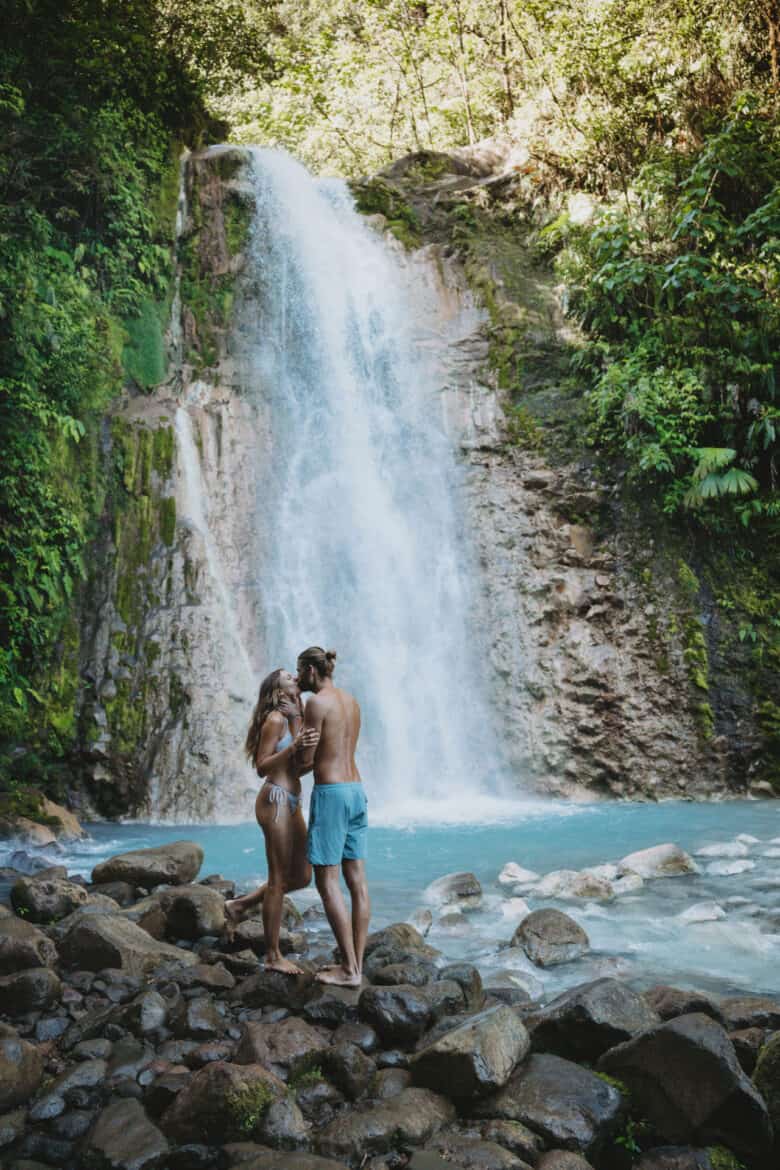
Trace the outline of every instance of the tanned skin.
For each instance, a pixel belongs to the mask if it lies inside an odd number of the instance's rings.
[[[242,897],[225,902],[225,911],[230,923],[235,924],[262,901],[262,917],[266,944],[264,968],[290,974],[301,974],[301,968],[282,956],[279,944],[284,894],[309,886],[312,870],[306,855],[307,830],[300,803],[295,813],[291,813],[286,802],[279,805],[270,802],[264,787],[258,795],[255,808],[257,821],[264,834],[268,867],[268,880],[262,887]],[[317,732],[303,727],[299,690],[294,675],[283,671],[279,683],[284,696],[278,708],[270,712],[263,724],[254,763],[259,776],[300,798],[302,753],[307,748],[316,749]],[[288,729],[293,736],[293,743],[278,752],[275,747]]]
[[[354,757],[361,725],[360,708],[354,697],[334,684],[329,676],[320,676],[313,665],[303,665],[299,662],[297,680],[300,691],[313,693],[305,706],[304,731],[317,731],[319,738],[315,745],[304,746],[301,753],[301,769],[306,772],[313,766],[315,784],[332,784],[362,781]],[[342,958],[341,964],[322,968],[315,977],[321,982],[347,986],[359,986],[362,979],[362,967],[370,915],[370,905],[364,860],[345,860],[339,866],[314,866],[315,882]],[[351,897],[351,915],[348,911],[339,880],[339,867]]]

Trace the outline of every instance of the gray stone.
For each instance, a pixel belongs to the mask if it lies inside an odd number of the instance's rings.
[[[725,1025],[728,1030],[737,1030],[755,1027],[760,1027],[772,1030],[780,1030],[780,1001],[765,997],[734,997],[721,1000],[719,1006],[725,1020]]]
[[[19,1139],[24,1134],[26,1119],[26,1110],[22,1108],[3,1114],[0,1118],[0,1149],[8,1146]]]
[[[66,964],[94,971],[100,971],[104,968],[118,968],[132,975],[144,975],[163,963],[173,961],[193,965],[197,962],[196,956],[190,952],[157,941],[139,927],[118,915],[106,914],[97,916],[79,916],[65,936],[60,946],[61,957]]]
[[[328,1080],[338,1088],[349,1100],[354,1101],[363,1095],[369,1087],[376,1071],[376,1064],[355,1045],[343,1042],[322,1050],[320,1063]]]
[[[425,1089],[411,1088],[390,1099],[370,1105],[355,1107],[332,1122],[319,1133],[316,1139],[318,1152],[328,1156],[357,1160],[367,1153],[381,1153],[396,1149],[400,1146],[416,1146],[425,1144],[440,1129],[454,1119],[455,1108],[444,1098]]]
[[[168,1011],[168,1003],[156,990],[148,989],[140,994],[125,1007],[121,1014],[122,1024],[137,1035],[145,1035],[164,1027],[167,1019]]]
[[[528,1033],[516,1013],[509,1007],[500,1005],[476,1015],[466,1024],[447,1033],[413,1058],[410,1067],[415,1084],[436,1090],[458,1101],[494,1092],[505,1085],[518,1063],[524,1059],[530,1047]]]
[[[197,843],[182,840],[155,847],[120,854],[98,864],[92,872],[92,883],[99,883],[119,881],[149,889],[161,884],[182,885],[193,881],[200,869],[203,859],[203,850]]]
[[[168,1144],[164,1136],[149,1118],[141,1104],[133,1099],[114,1100],[100,1114],[85,1143],[83,1157],[89,1167],[94,1166],[104,1170],[153,1170],[165,1166],[168,1150]]]
[[[212,1144],[229,1140],[244,1131],[249,1119],[256,1117],[259,1125],[265,1109],[275,1100],[286,1095],[286,1085],[271,1072],[259,1064],[241,1065],[225,1062],[216,1062],[207,1065],[195,1074],[178,1093],[161,1118],[161,1127],[168,1136],[178,1142],[205,1141]]]
[[[656,985],[643,993],[643,997],[653,1010],[657,1012],[660,1018],[665,1021],[680,1016],[698,1012],[708,1015],[719,1023],[725,1025],[723,1013],[710,999],[701,993],[677,988],[665,985]]]
[[[521,1065],[504,1088],[497,1093],[478,1102],[472,1109],[473,1115],[481,1118],[519,1121],[540,1135],[546,1143],[588,1155],[598,1150],[617,1128],[623,1107],[621,1095],[618,1090],[591,1071],[554,1055],[533,1054],[525,1064]]]
[[[323,1052],[328,1048],[329,1042],[313,1027],[305,1021],[294,1016],[275,1023],[266,1023],[262,1021],[249,1021],[244,1024],[240,1041],[234,1059],[237,1064],[261,1064],[279,1076],[283,1076],[305,1070],[318,1062]]]
[[[0,975],[9,974],[24,969],[53,966],[57,961],[57,949],[53,942],[41,931],[31,924],[17,917],[0,918]]]
[[[645,879],[674,877],[700,872],[692,857],[675,844],[669,843],[655,846],[632,853],[623,858],[619,865],[619,874],[630,872],[638,874]]]
[[[87,902],[88,894],[84,887],[61,878],[47,878],[41,875],[35,875],[30,877],[21,877],[15,884],[11,892],[11,899],[16,911],[25,915],[27,920],[37,923],[50,923],[66,916]]]
[[[411,1044],[422,1035],[435,1015],[430,1000],[425,993],[425,989],[407,985],[395,985],[384,987],[368,987],[361,993],[358,1003],[358,1011],[361,1018],[376,1030],[385,1045]]]
[[[634,1163],[632,1170],[714,1170],[709,1153],[706,1149],[680,1146],[668,1146],[656,1148],[643,1152]]]
[[[451,1133],[437,1136],[425,1149],[443,1155],[445,1167],[453,1165],[464,1170],[528,1170],[527,1164],[516,1155],[498,1144],[479,1137]]]
[[[753,1077],[753,1083],[765,1100],[774,1131],[775,1145],[780,1153],[780,1031],[770,1038],[759,1054]]]
[[[214,1001],[208,996],[199,996],[187,1001],[182,1017],[175,1025],[175,1032],[178,1038],[200,1041],[212,1040],[224,1034],[226,1026],[224,1017],[218,1012]]]
[[[174,887],[161,893],[159,897],[160,903],[166,918],[166,936],[171,939],[196,940],[206,936],[220,936],[225,926],[224,897],[217,891],[201,884]]]
[[[0,1024],[0,1109],[10,1109],[29,1100],[37,1089],[43,1075],[43,1057],[37,1048],[19,1037],[12,1028]]]
[[[588,952],[590,943],[586,932],[569,916],[553,908],[546,908],[531,912],[519,925],[511,941],[511,946],[520,946],[536,966],[547,967],[573,961]]]
[[[112,899],[121,907],[128,907],[136,901],[136,886],[124,881],[111,881],[113,882],[95,883],[91,884],[89,888],[91,894],[103,895]]]
[[[544,1147],[542,1139],[536,1134],[518,1121],[500,1120],[494,1120],[481,1123],[481,1134],[486,1140],[494,1142],[500,1145],[514,1153],[527,1163],[535,1166]]]
[[[438,975],[439,981],[453,981],[459,985],[463,993],[465,1010],[470,1011],[479,1011],[484,1006],[485,996],[481,977],[477,968],[470,963],[453,963],[440,969]]]
[[[424,900],[438,907],[448,906],[462,910],[472,910],[480,907],[482,900],[482,888],[474,874],[469,872],[460,872],[442,876],[427,886],[423,894]]]
[[[288,975],[277,971],[261,969],[239,983],[231,994],[231,999],[238,1000],[248,1007],[255,1008],[270,1006],[281,1006],[296,1011],[301,1009],[308,1001],[318,994],[320,985],[315,984],[313,973],[307,971],[300,975]]]
[[[232,1162],[230,1166],[239,1166],[247,1170],[349,1170],[344,1162],[318,1156],[307,1152],[297,1151],[293,1152],[275,1151],[269,1151],[252,1157],[251,1159]]]
[[[407,923],[396,923],[368,935],[365,951],[365,957],[371,956],[376,950],[390,946],[401,948],[406,951],[426,951],[426,943],[421,933],[413,926]]]
[[[537,1170],[593,1170],[591,1163],[581,1155],[571,1151],[559,1150],[553,1150],[542,1155],[537,1164]]]
[[[377,1071],[370,1085],[368,1096],[374,1100],[384,1100],[396,1096],[411,1085],[411,1073],[404,1069],[398,1068],[385,1068]]]
[[[372,983],[383,986],[404,985],[419,987],[425,986],[435,978],[437,971],[434,963],[424,960],[416,959],[412,961],[394,963],[372,969],[370,973]]]
[[[662,1024],[612,1049],[600,1058],[599,1068],[626,1083],[635,1105],[670,1143],[721,1144],[748,1158],[761,1158],[771,1145],[771,1129],[766,1105],[742,1070],[726,1033],[715,1021],[701,1013],[693,1013]]]
[[[290,1095],[284,1095],[271,1103],[265,1112],[258,1132],[261,1140],[274,1149],[295,1149],[307,1142],[309,1127],[299,1107]]]
[[[4,1012],[11,1016],[19,1016],[35,1011],[46,1011],[59,1001],[62,993],[62,985],[56,974],[48,968],[37,967],[32,969],[18,971],[13,974],[0,977],[0,1003]]]
[[[533,1050],[551,1053],[577,1061],[591,1062],[615,1045],[660,1022],[658,1014],[637,994],[620,981],[610,978],[603,978],[577,987],[560,995],[540,1010],[526,1017],[525,1021],[531,1035]]]

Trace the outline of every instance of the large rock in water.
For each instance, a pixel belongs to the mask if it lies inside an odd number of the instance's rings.
[[[422,895],[426,902],[441,907],[446,906],[459,908],[465,910],[477,909],[482,903],[482,888],[475,875],[469,872],[460,872],[445,875],[429,884]]]
[[[481,1013],[462,1026],[449,1032],[415,1056],[410,1065],[414,1082],[457,1100],[466,1099],[496,1091],[506,1083],[517,1065],[527,1054],[530,1044],[526,1028],[511,1008],[501,1005]]]
[[[589,951],[589,940],[585,931],[569,916],[553,908],[546,908],[531,912],[518,926],[511,941],[511,946],[520,946],[536,966],[547,967],[573,961]]]
[[[31,876],[20,878],[13,887],[11,893],[11,900],[17,913],[24,914],[29,921],[39,923],[50,923],[64,917],[85,904],[89,896],[84,887],[64,879]]]
[[[680,876],[699,872],[699,868],[691,856],[675,844],[669,843],[655,846],[632,853],[621,860],[619,867],[619,873],[635,873],[644,878],[656,878]]]
[[[564,993],[526,1019],[535,1051],[550,1052],[569,1059],[592,1062],[609,1049],[646,1029],[660,1024],[660,1018],[644,999],[621,982],[607,977],[582,985]]]
[[[668,1142],[706,1145],[722,1143],[742,1157],[761,1159],[771,1146],[771,1127],[766,1105],[739,1065],[734,1049],[724,1029],[708,1016],[695,1013],[671,1020],[607,1052],[599,1061],[599,1068],[625,1082],[637,1107]]]
[[[109,1167],[113,1170],[157,1170],[165,1165],[168,1152],[168,1143],[162,1133],[149,1118],[139,1101],[132,1099],[120,1099],[111,1102],[99,1115],[83,1146],[83,1157],[88,1166]]]
[[[473,1115],[483,1118],[519,1121],[538,1134],[550,1145],[580,1152],[588,1156],[599,1148],[618,1126],[624,1104],[618,1090],[589,1070],[553,1055],[535,1054],[518,1069],[504,1088],[479,1102],[472,1110]]]
[[[195,880],[203,861],[203,849],[195,842],[182,840],[155,847],[119,854],[100,863],[93,869],[92,882],[99,883],[121,881],[147,889],[162,884],[183,885]]]
[[[324,1155],[357,1160],[367,1153],[382,1153],[395,1150],[400,1147],[422,1145],[444,1126],[454,1120],[455,1110],[451,1103],[443,1097],[424,1089],[409,1087],[393,1098],[372,1105],[354,1108],[337,1118],[320,1132],[317,1139],[317,1150]]]
[[[4,1110],[28,1101],[32,1096],[40,1083],[43,1075],[44,1065],[42,1054],[36,1047],[20,1038],[13,1029],[0,1023],[0,1110]]]
[[[53,942],[33,925],[15,917],[0,918],[0,975],[10,974],[16,971],[38,967],[53,966],[57,960],[57,950]]]
[[[134,975],[144,975],[166,961],[175,961],[188,965],[196,965],[198,957],[191,952],[157,941],[133,923],[114,913],[80,917],[68,931],[60,946],[60,954],[66,964],[84,970],[99,971],[105,968],[117,968]]]

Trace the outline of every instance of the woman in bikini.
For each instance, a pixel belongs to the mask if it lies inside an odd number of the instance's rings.
[[[302,709],[296,677],[282,669],[270,673],[262,682],[245,743],[245,753],[265,782],[257,797],[255,808],[258,823],[264,835],[268,867],[268,882],[255,891],[225,903],[226,915],[231,923],[237,924],[245,914],[261,902],[266,947],[265,968],[292,974],[300,973],[301,969],[281,955],[279,943],[284,894],[309,886],[312,870],[307,858],[307,829],[301,807],[301,759],[304,751],[316,745],[320,733],[312,729],[303,729]]]

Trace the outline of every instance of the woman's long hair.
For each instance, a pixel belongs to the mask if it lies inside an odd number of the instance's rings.
[[[280,684],[282,669],[280,668],[270,673],[261,683],[257,701],[251,719],[244,746],[245,753],[250,762],[254,764],[264,722],[269,714],[279,706],[283,694]]]

